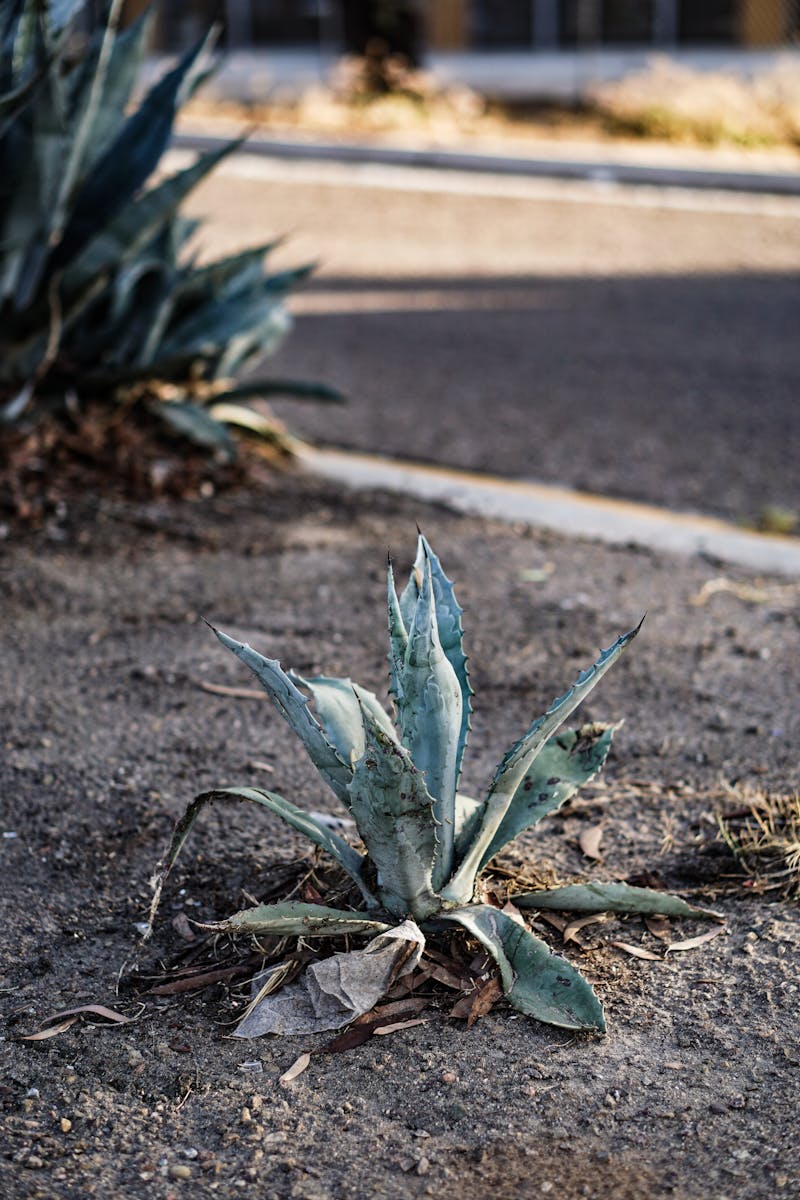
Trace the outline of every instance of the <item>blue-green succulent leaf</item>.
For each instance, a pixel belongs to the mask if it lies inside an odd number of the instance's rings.
[[[352,777],[352,769],[327,738],[321,727],[309,709],[307,699],[298,689],[277,661],[266,658],[246,644],[239,642],[218,630],[214,629],[215,634],[224,646],[232,651],[254,674],[270,697],[275,706],[301,740],[310,758],[321,775],[343,803],[349,804],[348,788]]]
[[[151,410],[175,431],[187,437],[197,445],[217,450],[229,461],[235,456],[235,447],[229,432],[223,424],[213,418],[204,407],[185,401],[153,401],[150,405]]]
[[[560,808],[584,784],[590,781],[601,769],[608,754],[617,725],[590,724],[579,729],[560,732],[549,739],[519,784],[493,839],[480,862],[479,871],[507,844],[546,815]]]
[[[281,903],[257,906],[238,912],[223,922],[215,923],[211,928],[232,933],[257,934],[269,934],[283,936],[300,936],[308,938],[322,938],[346,935],[376,935],[391,929],[386,923],[366,918],[363,914],[297,901],[286,901]]]
[[[462,697],[462,720],[457,753],[457,782],[460,777],[463,757],[470,729],[471,697],[474,693],[470,683],[467,659],[463,651],[463,631],[462,618],[463,610],[456,600],[454,585],[444,572],[439,559],[424,536],[420,533],[416,565],[423,569],[425,558],[430,564],[435,601],[436,617],[440,640],[446,657],[453,667],[461,689]]]
[[[455,839],[454,843],[455,857],[457,863],[462,858],[471,844],[479,828],[485,804],[485,799],[479,799],[468,796],[462,793],[457,793],[455,805]]]
[[[268,809],[330,854],[357,884],[369,907],[376,907],[377,901],[362,879],[363,856],[332,830],[276,793],[250,788],[224,788],[201,794],[188,805],[175,827],[170,846],[154,877],[154,893],[151,905],[147,937],[151,931],[164,883],[200,814],[210,804],[220,801],[248,801]]]
[[[284,379],[256,379],[232,387],[225,395],[226,399],[253,397],[283,396],[295,399],[321,401],[336,404],[346,403],[346,397],[342,392],[325,384],[309,381],[295,381]]]
[[[444,573],[439,559],[424,536],[419,533],[416,558],[408,582],[399,599],[399,610],[406,627],[410,627],[423,584],[426,564],[430,565],[438,630],[443,650],[454,670],[462,692],[462,718],[457,751],[457,779],[460,775],[462,762],[470,727],[471,699],[473,692],[469,680],[466,656],[463,651],[463,629],[461,619],[463,610],[456,600],[453,583]]]
[[[414,764],[407,750],[385,732],[367,707],[361,704],[365,746],[364,754],[355,765],[349,792],[351,812],[369,855],[378,872],[378,889],[382,904],[395,916],[404,917],[410,914],[419,920],[428,917],[439,908],[439,902],[433,893],[432,874],[437,846],[433,801],[425,785],[424,777]]]
[[[390,683],[391,692],[398,704],[402,695],[402,673],[408,642],[408,632],[402,616],[394,582],[393,567],[389,559],[387,571],[388,615]]]
[[[388,716],[374,693],[355,684],[348,678],[337,678],[321,676],[306,678],[291,670],[289,677],[312,694],[318,718],[325,734],[344,761],[350,763],[362,757],[365,749],[364,730],[361,712],[362,706],[369,711],[373,719],[387,736],[396,740],[396,734]]]
[[[400,674],[400,694],[397,700],[398,720],[403,744],[409,751],[416,767],[424,774],[427,789],[434,800],[434,814],[439,827],[439,838],[433,880],[436,891],[447,880],[453,868],[455,825],[455,805],[459,736],[462,724],[462,693],[456,674],[444,653],[438,631],[430,563],[426,561],[420,591],[409,630],[405,657]]]
[[[69,261],[93,234],[99,222],[113,217],[145,182],[157,165],[169,141],[177,108],[181,83],[207,44],[204,37],[187,51],[176,66],[156,83],[110,143],[84,180],[56,255],[59,266]]]
[[[543,1022],[568,1029],[605,1031],[606,1026],[602,1006],[588,981],[565,959],[551,952],[546,944],[508,915],[488,905],[475,905],[440,914],[442,919],[460,924],[482,944],[498,963],[506,999],[518,1010]]]
[[[235,142],[201,155],[191,166],[176,173],[132,200],[109,223],[101,223],[97,231],[65,270],[62,282],[62,289],[65,295],[81,288],[100,273],[109,271],[130,260],[144,248],[171,218],[184,198],[224,157],[232,152],[240,143]]]
[[[724,916],[716,911],[691,905],[680,898],[667,893],[621,883],[591,883],[576,885],[569,885],[514,895],[513,901],[517,908],[586,913],[605,912],[636,913],[647,915],[661,915],[675,917],[701,917],[725,921]]]
[[[621,655],[642,627],[640,622],[639,626],[618,638],[609,648],[603,650],[592,667],[581,672],[575,682],[565,694],[555,699],[542,717],[535,720],[523,737],[510,748],[497,768],[487,799],[481,826],[452,879],[442,893],[445,899],[462,904],[470,901],[474,892],[476,875],[493,841],[519,786],[549,739],[563,722],[579,705]]]

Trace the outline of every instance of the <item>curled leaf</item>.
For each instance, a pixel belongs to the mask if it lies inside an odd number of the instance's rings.
[[[310,1064],[311,1056],[309,1053],[302,1053],[295,1061],[286,1072],[281,1075],[278,1082],[281,1086],[285,1086],[289,1084],[306,1070]]]

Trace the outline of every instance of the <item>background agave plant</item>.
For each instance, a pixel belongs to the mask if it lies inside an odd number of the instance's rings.
[[[339,394],[321,385],[264,379],[237,387],[232,381],[245,368],[275,349],[290,327],[284,296],[311,268],[265,273],[263,262],[273,244],[264,244],[214,262],[199,265],[187,246],[198,225],[179,213],[184,198],[239,142],[202,155],[191,165],[154,183],[151,179],[167,146],[178,109],[209,73],[207,56],[214,34],[194,46],[131,109],[131,102],[147,38],[148,16],[121,30],[122,0],[112,0],[105,19],[89,36],[82,53],[75,55],[75,25],[86,0],[0,0],[0,438],[24,433],[55,414],[69,421],[96,400],[124,417],[143,413],[225,458],[234,455],[228,424],[275,439],[278,427],[240,401],[277,392],[331,400]]]
[[[367,913],[292,902],[258,906],[242,911],[217,927],[234,931],[317,937],[387,929],[383,921],[413,920],[427,934],[459,924],[497,960],[506,997],[514,1007],[543,1021],[571,1029],[605,1029],[601,1004],[582,974],[507,913],[477,900],[480,872],[508,842],[563,804],[603,766],[616,726],[593,724],[566,732],[557,731],[638,634],[639,627],[619,637],[505,753],[484,798],[469,798],[457,790],[470,721],[472,695],[462,643],[461,612],[451,583],[423,535],[407,587],[397,596],[390,562],[388,574],[389,658],[397,728],[375,695],[347,679],[320,677],[307,679],[283,671],[279,664],[218,630],[217,638],[250,668],[305,747],[315,767],[352,816],[367,853],[361,853],[324,824],[273,792],[244,788],[225,789],[198,796],[179,823],[155,894],[154,913],[163,882],[204,804],[234,797],[264,806],[329,853],[358,885]],[[516,908],[632,912],[678,916],[716,916],[662,892],[615,883],[578,885],[514,895]]]

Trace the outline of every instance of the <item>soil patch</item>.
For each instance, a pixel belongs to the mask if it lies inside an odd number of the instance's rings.
[[[9,1198],[197,1195],[323,1198],[494,1195],[757,1200],[797,1193],[796,1094],[800,1060],[796,972],[797,906],[754,894],[716,838],[713,810],[728,803],[723,783],[787,791],[800,786],[796,749],[800,723],[789,663],[798,660],[798,613],[767,588],[760,603],[723,590],[692,603],[721,567],[469,519],[398,497],[352,495],[300,478],[207,502],[105,506],[87,523],[90,501],[50,532],[0,542],[0,587],[4,610],[2,804],[3,977],[2,1190]],[[636,917],[607,922],[581,948],[542,932],[594,981],[606,1007],[610,1032],[604,1040],[567,1035],[499,1006],[470,1030],[434,1010],[428,1022],[337,1055],[321,1055],[287,1088],[277,1079],[316,1039],[238,1041],[227,1037],[235,1010],[222,984],[190,997],[136,998],[114,994],[118,971],[132,956],[149,898],[148,878],[179,812],[194,794],[217,784],[264,783],[307,808],[336,810],[267,702],[209,694],[199,684],[249,685],[202,624],[203,615],[306,673],[349,674],[383,695],[386,680],[383,563],[390,544],[401,572],[413,556],[418,520],[459,586],[477,705],[465,780],[467,790],[484,786],[506,745],[615,635],[649,612],[641,637],[580,712],[583,720],[626,719],[602,779],[516,847],[506,863],[545,868],[560,877],[653,880],[726,911],[729,931],[703,947],[659,962],[635,960],[609,945],[614,940],[658,946]],[[174,955],[182,943],[172,918],[215,919],[269,888],[269,873],[304,856],[305,844],[267,815],[231,809],[202,820],[169,882],[149,964]],[[79,1025],[44,1043],[15,1042],[54,1011],[85,1003],[108,1003],[138,1020],[116,1028]],[[589,862],[579,851],[580,832],[603,822],[602,862]],[[675,933],[688,938],[704,927],[681,921]]]

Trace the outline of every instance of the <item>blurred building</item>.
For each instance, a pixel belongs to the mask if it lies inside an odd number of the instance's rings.
[[[415,0],[372,0],[372,8],[413,10],[416,14],[423,48],[433,51],[550,50],[615,46],[668,48],[696,45],[766,49],[800,41],[800,0]],[[158,11],[157,47],[170,50],[187,44],[223,12],[228,47],[311,47],[324,43],[328,48],[345,48],[348,20],[353,12],[370,8],[369,0],[239,0],[162,0]],[[144,0],[128,0],[131,13],[144,7]]]

